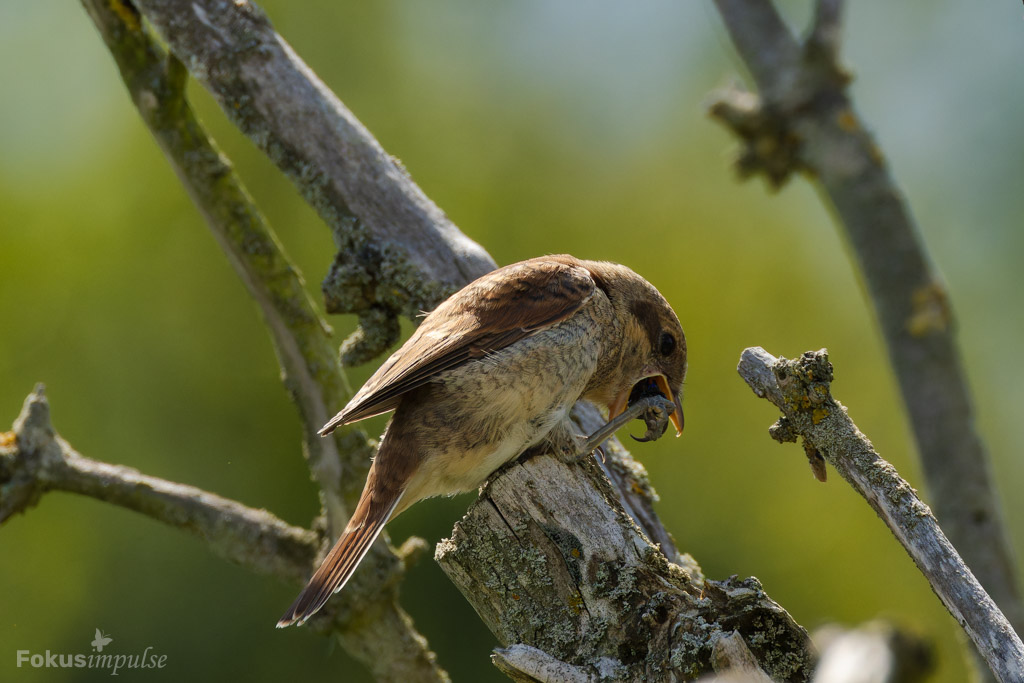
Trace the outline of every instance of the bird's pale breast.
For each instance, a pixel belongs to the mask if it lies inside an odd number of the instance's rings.
[[[524,450],[541,442],[554,426],[566,418],[573,404],[579,399],[596,367],[606,340],[595,334],[595,316],[600,316],[608,301],[602,296],[595,298],[569,319],[527,337],[496,353],[442,374],[436,382],[424,388],[426,395],[418,396],[413,410],[399,412],[403,421],[419,425],[416,431],[422,458],[435,460],[428,466],[421,466],[410,482],[403,505],[430,496],[452,494],[477,488],[495,470]]]

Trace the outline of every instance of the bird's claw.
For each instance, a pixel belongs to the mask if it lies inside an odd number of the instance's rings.
[[[649,404],[637,418],[644,420],[647,427],[645,434],[641,437],[630,435],[633,440],[640,442],[647,442],[659,439],[666,431],[670,416],[675,407],[672,401],[662,396],[652,396],[644,399]]]

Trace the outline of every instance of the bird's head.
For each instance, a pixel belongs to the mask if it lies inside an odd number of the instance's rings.
[[[620,355],[603,381],[600,390],[593,398],[608,406],[610,420],[623,412],[634,400],[659,393],[674,402],[675,408],[670,418],[679,435],[683,430],[682,388],[687,366],[687,353],[684,333],[677,316],[660,292],[644,278],[625,266],[603,262],[586,262],[586,266],[609,298],[622,336]]]

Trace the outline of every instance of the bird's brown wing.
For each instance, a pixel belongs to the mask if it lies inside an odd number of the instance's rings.
[[[443,372],[496,351],[571,316],[592,296],[597,285],[592,275],[580,261],[571,256],[559,255],[535,258],[498,269],[478,279],[446,300],[426,318],[410,339],[381,366],[343,410],[325,425],[320,434],[327,434],[339,425],[357,421],[394,410],[405,393],[429,382]]]

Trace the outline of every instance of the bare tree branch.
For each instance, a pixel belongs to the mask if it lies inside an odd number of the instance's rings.
[[[803,438],[805,447],[821,454],[859,494],[864,497],[908,552],[947,609],[962,626],[999,681],[1020,681],[1024,675],[1024,646],[1003,614],[978,582],[943,532],[927,505],[920,500],[911,486],[899,476],[894,467],[882,459],[848,416],[845,408],[831,396],[832,367],[825,350],[804,353],[800,359],[793,361],[774,357],[759,347],[746,349],[739,360],[738,372],[758,396],[770,400],[784,415],[771,429],[772,437],[781,442]]]
[[[802,170],[821,191],[852,245],[878,318],[908,414],[937,516],[973,571],[1018,629],[1024,625],[1024,615],[1014,566],[985,449],[976,431],[970,396],[955,341],[953,318],[945,287],[930,260],[909,209],[877,145],[856,114],[845,88],[849,79],[836,60],[842,1],[820,0],[808,41],[801,47],[769,0],[714,0],[732,39],[761,94],[726,92],[711,105],[711,114],[733,129],[745,143],[739,164],[742,173],[765,172],[772,184],[781,185],[794,170]]]
[[[306,453],[315,479],[327,494],[331,525],[343,525],[348,516],[344,502],[337,497],[343,469],[337,441],[318,437],[317,431],[351,395],[330,343],[327,328],[305,290],[301,278],[283,252],[281,246],[235,174],[227,159],[220,154],[193,114],[184,94],[186,71],[174,56],[163,52],[151,41],[132,6],[111,0],[83,0],[116,61],[134,103],[242,281],[264,315],[284,376],[284,381],[302,416]],[[348,429],[349,447],[355,446],[345,467],[358,471],[370,452],[365,444],[359,448]]]
[[[320,127],[332,134],[338,129],[337,149],[344,155],[354,143],[348,138],[358,132],[359,155],[370,154],[379,165],[388,166],[392,161],[355,121],[339,102],[319,84],[313,91],[289,81],[299,76],[309,77],[295,55],[282,48],[284,42],[248,4],[243,10],[178,3],[142,1],[140,6],[169,42],[171,49],[184,59],[244,130],[256,129],[284,139],[303,138],[289,146],[305,150],[305,137],[316,137],[317,143],[308,153],[315,161],[323,154],[323,140],[295,125],[293,108],[300,107],[305,114],[299,118],[321,137]],[[640,467],[626,454],[613,459],[609,472],[620,484],[621,498],[669,557],[688,566],[695,574],[700,572],[692,558],[681,556],[650,506],[653,494]],[[334,184],[361,193],[366,169],[341,165],[332,159],[323,162]],[[399,224],[388,227],[399,232],[383,233],[379,238],[383,241],[398,239],[414,246],[416,242],[408,239],[405,230],[416,231],[416,226]],[[393,308],[393,302],[377,288],[366,297],[372,307]],[[262,56],[257,65],[246,62],[247,54],[236,49],[239,44],[248,48],[259,44]],[[257,140],[287,173],[289,160],[275,158],[275,147],[257,135]],[[343,288],[325,288],[329,306],[336,291],[346,292],[348,300],[366,295]],[[390,268],[375,264],[368,277],[373,281],[384,277]],[[363,223],[360,230],[374,232],[377,225],[353,209]],[[404,175],[374,174],[401,184],[412,182]],[[244,100],[245,115],[256,118],[239,121],[239,96]],[[384,197],[411,197],[420,191],[400,193],[385,192]],[[413,273],[421,281],[431,282],[432,274],[420,271]],[[445,240],[451,234],[446,224],[435,227]],[[350,245],[340,251],[343,258],[358,250]],[[311,93],[312,106],[294,93]],[[552,485],[574,486],[573,477]],[[591,407],[590,425],[601,417]],[[265,97],[267,102],[255,108],[249,105]],[[302,176],[295,181],[301,185],[309,180]],[[399,208],[405,214],[416,207]],[[455,285],[465,284],[451,276]],[[337,269],[328,279],[333,282]]]
[[[451,292],[495,267],[493,259],[477,244],[462,234],[364,127],[285,42],[255,3],[217,0],[136,0],[136,5],[168,43],[170,49],[212,94],[229,118],[295,183],[301,193],[332,229],[339,251],[335,266],[324,284],[329,313],[359,313],[363,329],[357,342],[348,347],[349,362],[363,362],[382,352],[397,336],[397,327],[386,323],[396,312],[411,316],[433,308]]]
[[[760,665],[777,681],[806,681],[811,658],[806,632],[762,590],[756,579],[712,581],[668,560],[619,505],[619,496],[593,457],[571,466],[546,455],[511,464],[493,477],[453,531],[452,537],[439,543],[434,557],[504,647],[528,646],[597,680],[690,680],[713,670],[712,654],[717,639],[738,629],[750,644]]]
[[[329,340],[327,327],[306,292],[301,279],[227,161],[207,137],[183,95],[187,73],[175,56],[165,53],[151,40],[134,8],[118,0],[82,0],[119,66],[132,99],[238,274],[264,315],[282,370],[285,385],[299,409],[304,431],[304,449],[311,472],[322,492],[329,528],[328,539],[334,539],[348,520],[350,506],[360,491],[372,450],[363,432],[348,426],[331,438],[320,438],[316,431],[342,406],[350,393]],[[366,558],[367,567],[319,622],[331,624],[350,653],[383,675],[398,680],[443,680],[447,677],[397,602],[397,585],[403,569],[402,561],[386,543],[377,543]],[[366,612],[375,614],[372,638],[365,634]],[[313,557],[306,569],[307,576],[314,568]]]
[[[141,474],[136,469],[99,462],[82,456],[56,434],[50,422],[50,410],[41,385],[27,399],[12,431],[0,435],[0,523],[32,506],[48,491],[64,491],[84,495],[135,511],[201,538],[216,555],[256,572],[303,585],[319,552],[320,538],[311,531],[290,526],[264,510],[253,509],[200,489]],[[361,585],[335,600],[310,626],[320,632],[336,634],[343,647],[382,680],[425,681],[448,680],[423,638],[416,631],[410,619],[395,603],[393,584],[397,579],[394,574],[382,576],[380,571],[365,572]],[[402,560],[413,554],[415,542],[403,545]],[[392,585],[380,586],[385,579]]]
[[[818,0],[812,26],[806,41],[807,50],[814,50],[820,53],[818,58],[835,64],[838,57],[841,34],[841,22],[844,0]]]
[[[21,413],[0,448],[0,483],[4,492],[0,505],[0,523],[36,504],[41,496],[48,491],[63,491],[87,496],[133,510],[198,537],[217,555],[257,573],[273,576],[294,583],[304,582],[316,555],[319,543],[313,532],[288,525],[265,510],[257,510],[197,488],[145,475],[134,469],[95,461],[81,455],[55,433],[50,421],[50,410],[41,384],[26,399]]]

